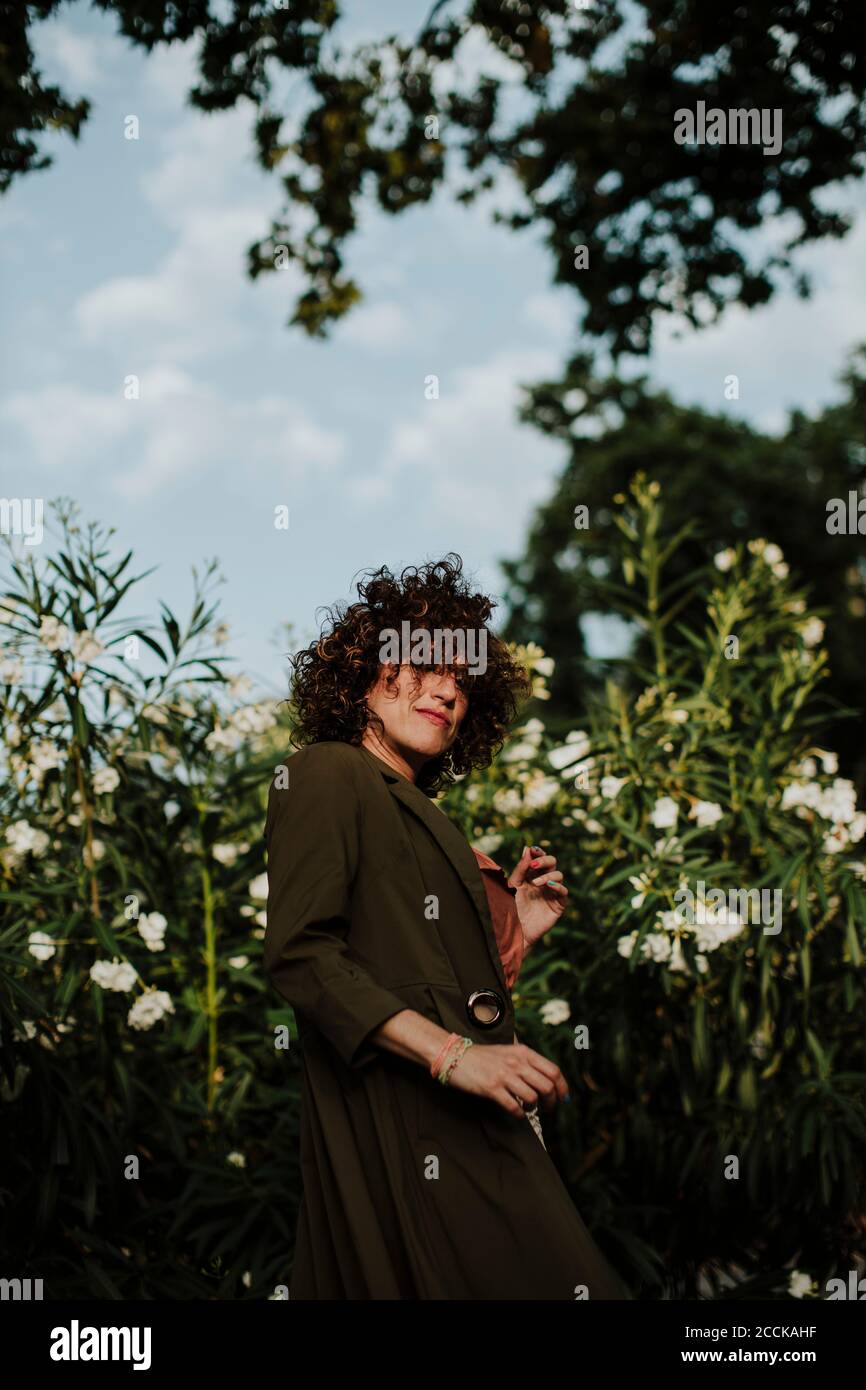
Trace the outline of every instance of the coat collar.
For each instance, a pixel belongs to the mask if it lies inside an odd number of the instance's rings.
[[[392,795],[425,825],[433,836],[461,879],[476,910],[487,941],[488,950],[500,984],[507,997],[508,990],[501,959],[494,935],[486,891],[475,855],[464,836],[444,813],[436,807],[426,793],[362,745],[358,745],[361,753],[382,775]],[[491,860],[488,864],[498,869]]]

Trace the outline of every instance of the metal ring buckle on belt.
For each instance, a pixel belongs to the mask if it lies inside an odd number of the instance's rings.
[[[471,1022],[481,1028],[491,1028],[496,1026],[504,1016],[505,1010],[505,1001],[498,992],[490,989],[480,989],[471,993],[466,1002],[467,1014]]]

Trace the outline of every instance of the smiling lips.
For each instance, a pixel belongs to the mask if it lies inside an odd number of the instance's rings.
[[[441,715],[434,711],[427,709],[416,709],[416,712],[425,717],[430,721],[436,724],[440,727],[446,728],[449,726],[449,722],[445,716]]]

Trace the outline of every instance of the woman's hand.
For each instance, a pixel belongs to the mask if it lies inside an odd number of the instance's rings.
[[[518,864],[508,881],[510,886],[516,888],[515,903],[527,947],[531,946],[551,928],[563,912],[568,893],[562,882],[563,874],[556,869],[556,858],[533,847],[526,847]]]
[[[521,1117],[525,1115],[524,1101],[527,1109],[538,1103],[548,1110],[554,1109],[559,1099],[569,1099],[568,1086],[558,1066],[526,1045],[520,1043],[509,1045],[477,1044],[467,1048],[453,1069],[447,1084],[455,1088],[493,1100],[511,1115]]]

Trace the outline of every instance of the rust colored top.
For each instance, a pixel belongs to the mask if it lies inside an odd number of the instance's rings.
[[[478,850],[473,849],[484,883],[495,936],[508,989],[512,989],[522,965],[524,953],[524,941],[515,901],[515,889],[508,885],[505,873],[495,861]]]

